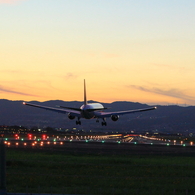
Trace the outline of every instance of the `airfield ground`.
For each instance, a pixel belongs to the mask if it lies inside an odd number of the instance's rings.
[[[33,193],[68,194],[145,194],[143,195],[163,194],[170,195],[168,194],[184,195],[195,194],[195,147],[189,146],[174,146],[160,145],[142,144],[110,143],[78,142],[66,142],[63,146],[59,145],[43,147],[6,147],[7,159],[7,189],[8,193]]]

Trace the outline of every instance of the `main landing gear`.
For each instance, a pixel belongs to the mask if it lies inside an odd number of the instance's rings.
[[[76,125],[81,125],[81,122],[79,117],[77,121],[76,120]]]
[[[103,118],[102,126],[107,126],[107,121],[106,123],[105,118]]]
[[[107,126],[107,124],[105,120],[105,118],[103,118],[103,122],[102,123],[101,122],[102,126]],[[99,119],[97,117],[96,123],[99,123]]]

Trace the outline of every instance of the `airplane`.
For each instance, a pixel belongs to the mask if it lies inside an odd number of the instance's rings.
[[[68,118],[72,120],[76,118],[77,117],[76,123],[77,125],[81,125],[81,121],[80,120],[81,118],[88,119],[96,119],[96,122],[99,122],[99,119],[102,119],[102,126],[107,126],[106,118],[110,117],[113,121],[117,121],[119,119],[119,115],[121,115],[139,112],[148,111],[157,109],[157,107],[151,107],[142,109],[130,110],[123,111],[109,112],[105,112],[103,111],[109,108],[105,108],[102,104],[98,103],[89,103],[87,102],[86,89],[86,84],[84,79],[84,104],[79,108],[75,108],[62,106],[58,106],[58,108],[49,107],[45,106],[38,105],[25,102],[22,103],[25,105],[39,108],[56,112],[66,114],[68,114]]]

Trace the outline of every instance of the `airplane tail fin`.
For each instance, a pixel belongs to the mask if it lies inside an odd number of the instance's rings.
[[[87,101],[86,92],[86,87],[85,78],[84,81],[84,105],[87,105]]]

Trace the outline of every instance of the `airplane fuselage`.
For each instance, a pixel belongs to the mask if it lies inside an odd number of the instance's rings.
[[[100,110],[104,110],[104,106],[102,104],[98,103],[93,103],[89,104],[83,105],[80,107],[81,111],[81,116],[86,119],[91,119],[96,117],[94,111]]]

